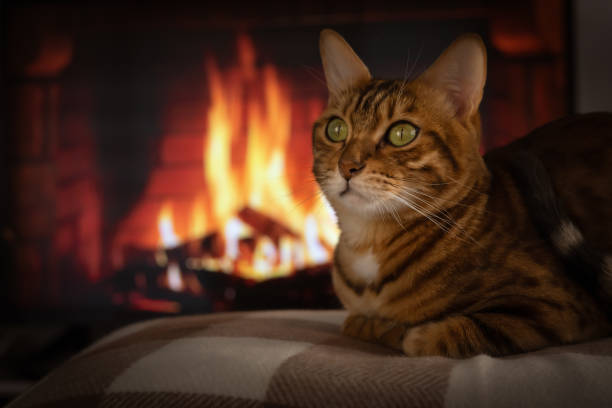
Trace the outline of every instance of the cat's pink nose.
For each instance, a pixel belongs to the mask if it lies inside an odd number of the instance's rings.
[[[348,181],[352,177],[356,175],[360,172],[365,168],[365,163],[360,163],[350,159],[348,160],[340,160],[339,165],[339,169],[342,176]]]

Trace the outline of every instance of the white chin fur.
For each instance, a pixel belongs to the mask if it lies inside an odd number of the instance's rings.
[[[321,187],[331,205],[336,208],[337,212],[348,212],[370,217],[380,213],[376,204],[378,199],[372,194],[368,192],[358,183],[351,181],[351,186],[347,192],[347,184],[344,178],[337,172],[330,176]]]
[[[358,212],[364,214],[373,213],[377,213],[375,198],[370,198],[366,195],[360,192],[353,188],[337,197],[338,202],[348,210],[352,212]]]

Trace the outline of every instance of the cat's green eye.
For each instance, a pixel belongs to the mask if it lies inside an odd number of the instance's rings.
[[[418,128],[411,124],[406,122],[393,125],[389,130],[388,135],[388,141],[394,146],[399,147],[407,145],[415,139],[418,133]]]
[[[346,123],[342,119],[338,118],[334,118],[328,123],[326,131],[327,136],[331,141],[336,142],[340,142],[345,140],[348,134],[348,127]]]

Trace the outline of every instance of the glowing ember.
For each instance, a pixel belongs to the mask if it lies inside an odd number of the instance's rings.
[[[239,239],[249,237],[251,234],[250,228],[247,226],[237,218],[231,218],[225,225],[225,244],[226,242],[225,250],[225,254],[229,259],[234,260],[238,258],[239,254]]]
[[[168,287],[175,292],[179,292],[183,290],[185,286],[181,274],[180,266],[175,263],[169,263],[166,273]]]
[[[304,227],[306,243],[310,260],[314,263],[321,263],[325,262],[329,260],[329,254],[326,248],[323,247],[319,241],[319,237],[317,225],[316,221],[312,215],[308,215],[306,219],[305,228]]]
[[[254,278],[261,277],[269,277],[273,274],[277,256],[275,246],[269,238],[264,236],[257,241],[253,262],[253,268]]]

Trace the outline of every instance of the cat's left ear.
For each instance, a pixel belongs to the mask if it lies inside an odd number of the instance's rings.
[[[330,29],[324,29],[320,35],[319,47],[327,85],[331,97],[349,88],[354,87],[371,80],[371,76],[369,70],[341,35]]]
[[[419,78],[430,86],[446,92],[454,106],[458,117],[467,118],[473,115],[477,111],[482,98],[486,77],[486,49],[480,37],[475,34],[465,34],[456,39],[438,58]]]

